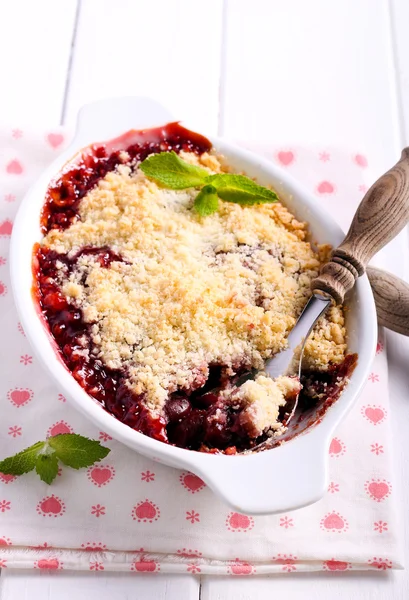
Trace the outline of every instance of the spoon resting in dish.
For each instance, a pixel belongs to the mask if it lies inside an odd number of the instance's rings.
[[[265,374],[274,379],[287,374],[300,379],[303,353],[306,341],[319,319],[331,305],[342,304],[346,293],[352,289],[357,278],[363,275],[371,258],[398,234],[409,221],[409,148],[405,148],[398,163],[376,181],[368,191],[359,205],[345,239],[332,253],[331,260],[322,267],[320,275],[311,282],[312,295],[288,337],[288,347],[266,361],[263,370],[253,370],[241,376],[236,383],[237,388],[261,374]],[[296,411],[299,393],[292,395],[291,401],[287,404],[283,424],[287,428]],[[269,443],[268,439],[252,449],[257,450]]]

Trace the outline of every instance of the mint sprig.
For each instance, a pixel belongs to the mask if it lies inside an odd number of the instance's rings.
[[[21,475],[30,472],[35,468],[37,459],[39,452],[43,450],[46,442],[38,442],[28,448],[12,456],[7,458],[0,462],[0,472],[5,474],[16,475]]]
[[[143,161],[140,166],[145,175],[168,188],[177,190],[200,186],[209,175],[205,169],[192,165],[181,159],[175,152],[171,151],[152,155]]]
[[[217,190],[214,186],[210,185],[205,185],[197,195],[194,201],[194,208],[198,214],[202,216],[206,216],[211,214],[217,211],[219,206],[219,199],[217,194]]]
[[[36,461],[35,470],[42,480],[48,484],[51,484],[53,480],[54,480],[58,473],[58,460],[57,456],[55,452],[51,454],[39,454]]]
[[[225,201],[236,203],[243,205],[251,205],[265,203],[269,203],[278,201],[278,197],[276,193],[269,189],[259,185],[249,178],[245,176],[237,174],[227,174],[217,174],[209,177],[208,182],[216,188],[218,196]]]
[[[59,460],[67,466],[76,469],[87,467],[104,458],[111,450],[104,447],[97,441],[75,434],[71,434],[67,433],[51,437],[48,441],[51,447],[55,452]]]
[[[50,485],[57,475],[59,461],[72,468],[77,469],[90,466],[106,457],[111,450],[101,445],[99,441],[91,440],[81,435],[68,433],[58,435],[36,443],[20,452],[12,456],[0,461],[0,473],[12,475],[22,475],[35,469],[37,473],[44,482]]]
[[[278,197],[275,192],[263,186],[258,185],[251,179],[243,175],[224,173],[211,175],[204,169],[190,164],[180,158],[174,151],[151,155],[140,164],[141,171],[148,177],[166,188],[180,190],[195,187],[201,189],[195,199],[194,208],[197,213],[202,216],[210,215],[217,211],[219,204],[218,199],[239,204],[243,206],[251,206],[256,204],[278,202]]]

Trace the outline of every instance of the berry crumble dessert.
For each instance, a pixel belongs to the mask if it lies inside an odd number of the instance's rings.
[[[311,293],[310,283],[329,256],[329,245],[313,248],[307,238],[307,224],[297,220],[270,190],[264,189],[242,176],[228,175],[232,170],[207,139],[174,123],[156,129],[129,133],[109,143],[90,146],[68,164],[49,186],[42,215],[43,240],[34,248],[34,292],[51,335],[67,368],[85,391],[121,422],[155,439],[189,449],[232,454],[247,450],[269,437],[279,439],[285,432],[285,407],[301,390],[300,409],[330,405],[339,395],[356,361],[347,351],[343,307],[332,307],[321,319],[306,343],[301,381],[287,375],[274,380],[262,375],[237,387],[234,382],[248,369],[262,369],[265,360],[286,347],[286,338]],[[172,184],[167,186],[148,174],[152,156],[163,156],[172,163]],[[187,173],[188,183],[183,187],[180,173]],[[259,201],[250,200],[258,187]],[[206,185],[198,192],[200,177]]]

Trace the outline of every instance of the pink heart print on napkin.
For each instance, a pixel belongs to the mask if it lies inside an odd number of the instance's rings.
[[[362,413],[372,424],[376,425],[382,423],[386,417],[386,412],[383,407],[379,406],[371,405],[373,406],[367,406],[362,408]]]
[[[283,166],[287,166],[291,164],[295,159],[295,156],[292,150],[286,151],[282,150],[277,153],[277,158],[279,163]]]
[[[110,466],[100,466],[96,465],[98,466],[93,466],[88,469],[88,477],[91,482],[98,487],[104,486],[110,482],[113,478],[115,474],[115,469]]]
[[[12,221],[9,219],[5,219],[4,221],[0,222],[0,237],[10,237],[12,232]]]
[[[135,506],[132,512],[132,516],[133,520],[137,520],[138,522],[151,523],[158,520],[160,516],[160,510],[157,505],[150,500],[146,499]]]
[[[41,559],[37,561],[35,561],[34,568],[50,570],[56,570],[62,568],[63,563],[56,558],[52,558],[48,559]]]
[[[47,136],[47,140],[51,146],[51,147],[55,149],[62,145],[64,141],[64,136],[60,133],[49,133]]]
[[[191,473],[182,473],[180,476],[180,481],[185,488],[193,494],[201,490],[205,485],[205,484],[200,478],[195,475]]]
[[[23,171],[23,167],[19,160],[15,159],[12,159],[6,166],[6,172],[9,174],[19,175],[24,172]]]
[[[53,494],[44,498],[37,504],[37,513],[43,516],[51,516],[55,517],[62,516],[65,511],[65,505],[63,501],[59,498]]]
[[[7,397],[14,406],[19,407],[23,406],[29,402],[33,398],[33,394],[32,390],[28,389],[15,388],[11,390],[7,393]]]
[[[317,186],[316,190],[317,190],[318,194],[331,194],[335,193],[335,185],[329,181],[324,180],[320,182]]]
[[[59,433],[75,432],[100,441],[112,450],[107,459],[87,469],[76,471],[63,466],[52,485],[48,486],[33,473],[19,477],[0,474],[0,566],[41,569],[173,573],[229,575],[233,577],[318,570],[336,572],[366,569],[380,571],[401,567],[395,504],[396,489],[390,462],[391,439],[386,356],[382,334],[366,388],[347,418],[335,432],[329,448],[329,485],[325,497],[314,505],[294,512],[262,517],[241,514],[219,500],[196,474],[169,468],[139,455],[112,439],[106,432],[100,431],[75,410],[39,365],[26,339],[14,307],[9,274],[9,246],[15,214],[26,189],[65,146],[71,134],[62,130],[34,131],[10,128],[0,131],[3,162],[0,166],[0,359],[3,368],[0,383],[1,420],[0,425],[0,458],[10,455],[37,441]],[[359,148],[348,153],[329,148],[310,148],[285,145],[256,149],[295,177],[343,224],[347,224],[364,191],[373,180],[370,161]]]

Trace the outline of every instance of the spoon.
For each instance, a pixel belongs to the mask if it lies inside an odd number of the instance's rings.
[[[287,348],[266,361],[262,370],[258,371],[254,369],[240,377],[235,385],[239,388],[247,379],[253,379],[260,373],[276,378],[283,375],[294,375],[300,378],[303,353],[306,341],[318,320],[331,305],[342,304],[346,293],[353,288],[357,278],[364,274],[368,263],[373,256],[399,233],[409,221],[409,146],[403,150],[399,162],[375,182],[365,195],[355,214],[348,232],[342,243],[332,253],[330,261],[323,266],[319,276],[311,282],[312,294],[296,323],[287,338],[288,344]],[[298,402],[298,394],[293,400],[293,405],[284,418],[287,427],[295,413]],[[301,349],[299,357],[295,358],[294,351]]]

